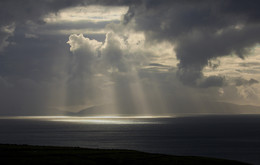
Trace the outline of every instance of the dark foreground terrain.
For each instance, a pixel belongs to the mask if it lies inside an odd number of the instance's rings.
[[[243,165],[247,164],[236,161],[210,158],[201,157],[185,156],[174,156],[158,154],[153,154],[135,151],[127,150],[88,149],[72,147],[61,147],[39,146],[20,145],[16,145],[0,144],[0,158],[1,164],[20,164],[18,165],[27,164],[47,165],[52,164],[60,164],[64,165],[69,164],[75,164],[79,165],[83,164],[92,165],[98,164],[107,165],[114,165],[122,164],[124,165],[154,164],[188,165]]]

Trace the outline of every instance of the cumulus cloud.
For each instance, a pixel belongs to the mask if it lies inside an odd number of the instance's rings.
[[[69,36],[69,41],[66,43],[70,44],[70,51],[74,53],[77,51],[84,51],[86,55],[95,55],[96,52],[100,47],[102,43],[95,40],[92,40],[88,38],[84,38],[83,34],[76,35],[78,34],[74,34]],[[83,49],[85,50],[82,50]]]
[[[122,36],[113,32],[108,32],[105,39],[103,43],[96,40],[83,36],[83,34],[78,34],[80,35],[74,34],[70,35],[68,43],[70,46],[70,51],[76,56],[82,56],[86,58],[84,64],[81,65],[88,64],[85,66],[91,66],[91,65],[95,67],[96,73],[113,72],[129,72],[139,67],[148,63],[146,56],[151,53],[150,50],[145,50],[144,45],[139,44],[143,41],[143,37],[133,39],[133,36],[136,36],[136,34]]]
[[[25,0],[21,2],[17,0],[1,0],[0,5],[0,48],[1,52],[0,61],[0,83],[1,113],[7,114],[6,109],[11,110],[9,114],[46,114],[47,110],[53,110],[72,111],[77,111],[91,107],[102,107],[106,110],[113,112],[138,113],[172,113],[215,112],[224,107],[215,101],[259,104],[259,61],[254,61],[257,57],[252,57],[249,62],[240,63],[238,57],[245,60],[259,40],[259,18],[258,1],[247,2],[240,0],[211,1],[201,0],[197,1],[137,0],[126,1],[118,0],[83,0],[35,1]],[[231,110],[235,112],[236,107]],[[18,102],[14,106],[13,102]]]

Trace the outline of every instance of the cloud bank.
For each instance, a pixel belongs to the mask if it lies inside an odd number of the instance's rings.
[[[229,103],[259,105],[260,57],[259,41],[260,24],[259,1],[229,0],[212,1],[200,0],[196,1],[180,0],[169,1],[165,0],[133,0],[129,1],[101,0],[96,1],[88,0],[60,0],[54,1],[50,0],[34,1],[2,0],[0,4],[0,97],[2,101],[0,114],[8,115],[33,114],[61,114],[68,112],[76,113],[82,110],[92,110],[109,113],[140,114],[209,113],[247,113],[242,110],[236,111],[237,106],[233,106]],[[255,109],[247,112],[256,113]]]

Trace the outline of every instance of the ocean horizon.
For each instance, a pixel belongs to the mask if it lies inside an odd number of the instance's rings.
[[[22,116],[0,117],[0,144],[18,144],[39,145],[62,146],[68,146],[88,148],[111,149],[126,149],[142,151],[152,153],[158,153],[174,155],[193,156],[203,156],[236,160],[256,164],[260,164],[259,154],[260,156],[260,115],[195,115],[191,116],[118,116],[80,117],[58,116]]]

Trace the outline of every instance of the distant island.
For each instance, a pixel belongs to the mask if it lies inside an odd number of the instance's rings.
[[[213,102],[205,102],[204,107],[206,107],[208,115],[209,114],[259,114],[260,110],[260,106],[246,105],[241,105],[225,102],[215,102],[211,101]],[[109,116],[113,116],[121,115],[123,116],[146,115],[148,114],[137,113],[139,112],[133,112],[133,107],[129,106],[122,107],[120,112],[115,113],[111,113],[108,109],[112,109],[113,105],[109,104],[105,105],[97,106],[94,106],[90,107],[76,111],[66,111],[59,115],[76,116],[104,116],[108,115]],[[192,106],[188,104],[184,103],[180,103],[175,105],[175,108],[174,113],[162,113],[156,109],[150,109],[150,113],[152,113],[148,115],[171,115],[169,116],[178,114],[182,115],[189,114],[201,114],[200,109],[201,107]],[[191,111],[186,111],[189,109]]]
[[[73,164],[80,165],[121,165],[119,164],[128,165],[143,165],[147,164],[158,165],[248,165],[246,163],[230,160],[212,158],[192,156],[174,156],[161,154],[157,154],[147,153],[136,151],[131,150],[101,149],[90,149],[74,147],[66,147],[44,146],[17,145],[11,144],[0,144],[0,154],[1,164],[7,164],[9,165],[14,164],[25,165],[31,164],[44,165],[48,165],[52,164],[59,165]]]

